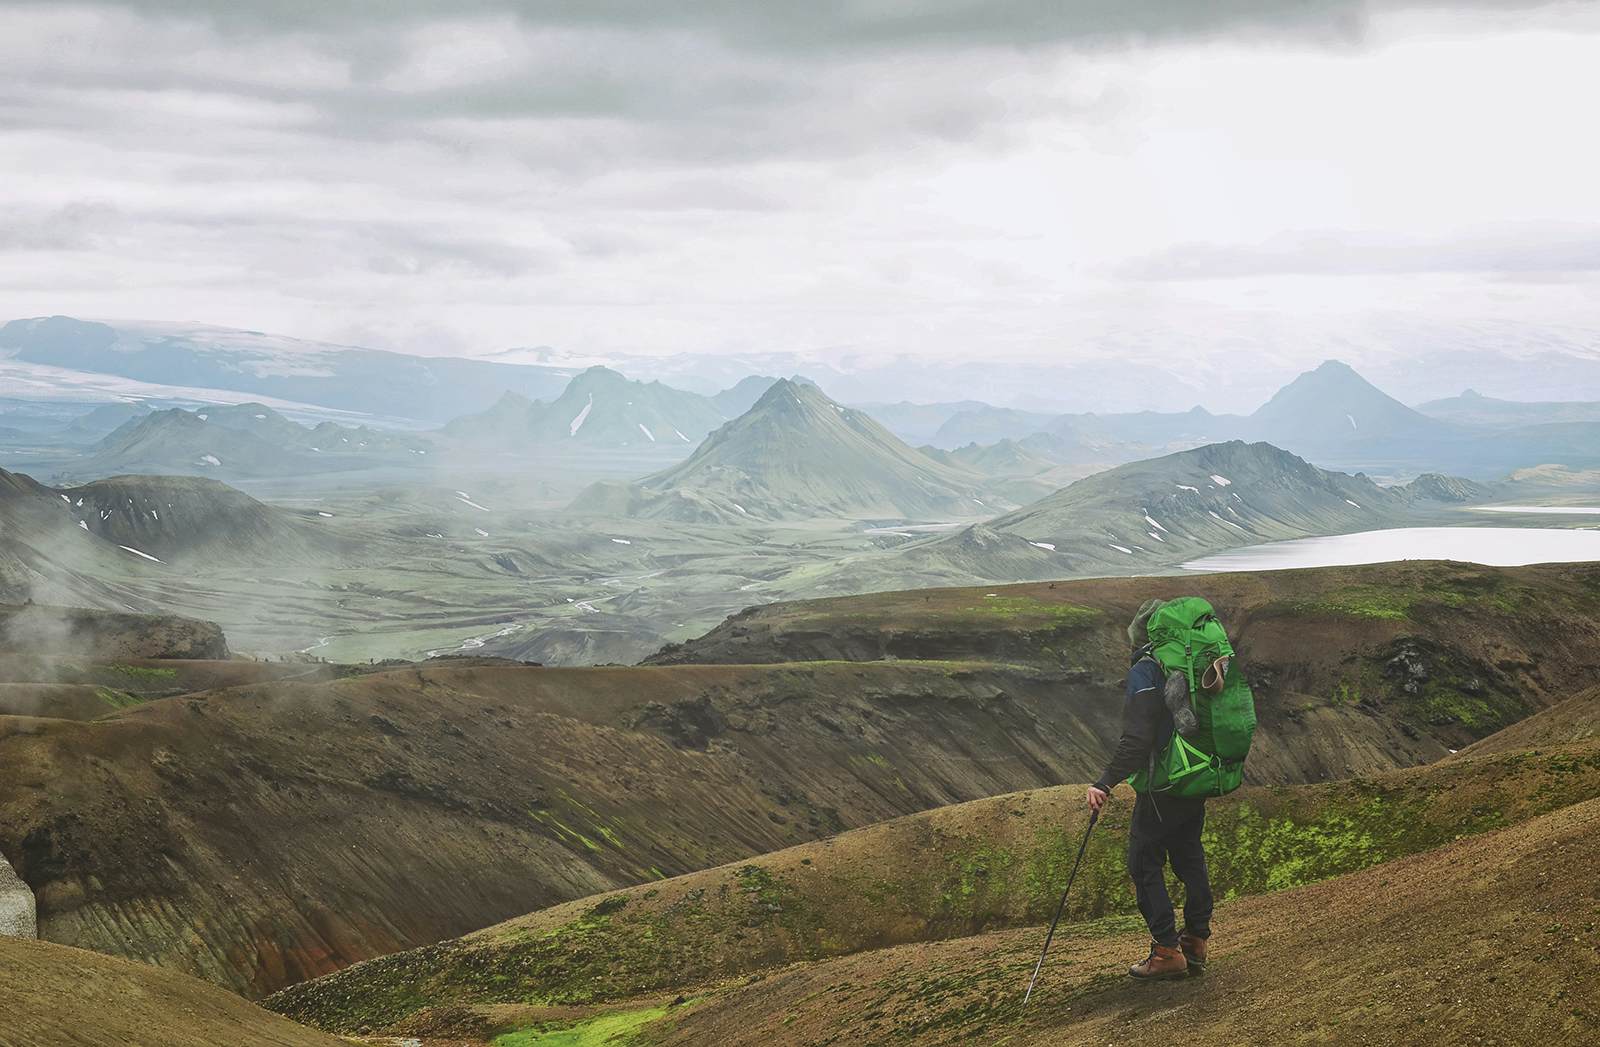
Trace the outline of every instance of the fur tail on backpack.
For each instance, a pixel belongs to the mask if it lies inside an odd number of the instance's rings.
[[[1164,689],[1164,701],[1173,719],[1175,728],[1179,734],[1185,737],[1193,737],[1197,732],[1200,725],[1191,704],[1188,680],[1183,672],[1172,672],[1167,677]]]

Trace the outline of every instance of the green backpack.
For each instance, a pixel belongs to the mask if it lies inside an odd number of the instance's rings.
[[[1244,761],[1249,752],[1256,723],[1253,695],[1241,672],[1230,642],[1210,603],[1200,597],[1184,597],[1165,602],[1152,613],[1146,626],[1152,655],[1169,679],[1176,673],[1186,679],[1190,706],[1198,724],[1187,736],[1175,731],[1167,747],[1153,756],[1150,767],[1128,779],[1135,790],[1184,797],[1220,796],[1238,788],[1242,782]],[[1227,659],[1225,672],[1219,682],[1212,669],[1221,658]]]

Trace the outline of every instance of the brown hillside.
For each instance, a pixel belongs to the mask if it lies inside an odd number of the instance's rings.
[[[332,1047],[347,1042],[298,1025],[248,1003],[223,990],[178,973],[50,943],[0,938],[0,1044],[4,1047],[130,1047],[136,1045],[183,1047]]]
[[[1125,624],[1145,598],[1203,594],[1215,604],[1238,648],[1259,701],[1269,707],[1302,694],[1391,714],[1455,749],[1561,700],[1600,672],[1600,565],[1571,565],[1495,568],[1455,563],[1414,561],[1370,566],[1251,573],[1096,579],[971,588],[919,590],[768,605],[747,609],[699,639],[665,649],[647,661],[653,664],[734,663],[951,658],[1020,662],[1119,681],[1126,666]]]
[[[150,701],[90,722],[0,717],[0,850],[37,894],[43,936],[169,965],[255,995],[374,956],[451,937],[548,905],[815,840],[841,830],[966,800],[1088,778],[1098,772],[1117,729],[1125,658],[1119,623],[1138,592],[1127,582],[933,593],[905,605],[936,608],[910,636],[964,636],[989,662],[840,662],[557,670],[472,664],[424,665],[331,680],[325,667],[290,667],[300,680],[241,676],[230,689]],[[1249,775],[1259,784],[1317,781],[1414,765],[1553,700],[1551,688],[1593,673],[1600,571],[1502,572],[1438,564],[1227,579],[1216,586],[1256,682],[1262,724]],[[841,637],[878,635],[869,602],[856,618],[837,601],[782,613],[821,615]]]
[[[802,962],[916,942],[944,940],[1049,920],[1084,827],[1081,785],[986,799],[931,811],[712,870],[555,907],[451,942],[377,959],[278,993],[269,1005],[301,1021],[338,1031],[383,1028],[426,1008],[542,1002],[572,1004],[677,992]],[[1208,856],[1218,897],[1257,895],[1361,869],[1600,796],[1600,748],[1589,746],[1530,758],[1522,754],[1432,765],[1354,781],[1272,789],[1247,789],[1212,804],[1208,812]],[[1123,862],[1130,794],[1123,789],[1092,839],[1066,918],[1137,917]]]
[[[1072,777],[1103,757],[1115,711],[1062,702],[1049,679],[990,666],[810,666],[563,670],[429,666],[319,683],[277,681],[148,702],[91,722],[0,716],[0,848],[38,896],[42,936],[170,965],[257,994],[370,956],[458,934],[555,902],[758,853],[915,810]]]
[[[234,659],[226,660],[132,658],[103,662],[0,652],[0,715],[21,715],[62,719],[95,719],[145,701],[224,687],[281,680],[332,680],[358,671],[350,667],[308,663],[264,662]]]
[[[24,605],[0,605],[0,654],[49,655],[94,661],[146,658],[187,659],[226,659],[229,651],[220,628],[214,623],[167,615],[139,614],[28,604]]]
[[[1574,872],[1600,864],[1600,800],[1592,800],[1492,833],[1311,886],[1222,904],[1214,921],[1216,954],[1205,976],[1154,985],[1137,984],[1123,974],[1126,964],[1141,958],[1147,941],[1139,931],[1102,924],[1063,926],[1029,1010],[1020,1009],[1021,992],[1038,953],[1044,928],[892,949],[788,968],[750,985],[731,988],[677,1013],[655,1042],[664,1045],[758,1045],[883,1044],[1134,1045],[1165,1041],[1181,1023],[1184,1042],[1210,1047],[1250,1044],[1360,1044],[1366,1046],[1600,1044],[1600,965],[1593,922],[1600,907],[1600,880]]]
[[[1475,757],[1574,744],[1600,738],[1600,687],[1595,687],[1540,712],[1462,750],[1451,759],[1469,759]]]
[[[953,663],[830,665],[584,669],[425,666],[326,682],[274,681],[146,702],[92,722],[0,717],[0,848],[38,895],[42,937],[178,967],[250,993],[263,993],[360,959],[448,937],[560,901],[725,862],[931,807],[1094,775],[1119,725],[1115,678],[1068,679],[1032,668]],[[1285,783],[1412,764],[1441,753],[1438,743],[1408,738],[1382,714],[1296,699],[1264,722],[1253,778]]]

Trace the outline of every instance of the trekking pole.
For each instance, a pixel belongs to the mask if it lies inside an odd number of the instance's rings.
[[[1066,886],[1052,920],[1039,958],[1034,969],[1025,994],[1023,1005],[1028,1003],[1049,948],[1058,923],[1063,913],[1067,898],[1086,849],[1088,840],[1100,813],[1097,809],[1091,812],[1086,830]]]

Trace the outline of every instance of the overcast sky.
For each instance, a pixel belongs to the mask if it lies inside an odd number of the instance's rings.
[[[909,351],[1018,357],[1103,353],[1127,333],[1185,329],[1201,346],[1385,315],[1436,326],[1496,324],[1598,346],[1600,265],[1600,4],[1370,0],[788,0],[319,3],[315,0],[145,1],[108,5],[0,4],[0,319],[43,314],[190,320],[450,355],[545,343],[572,352],[783,350]]]

